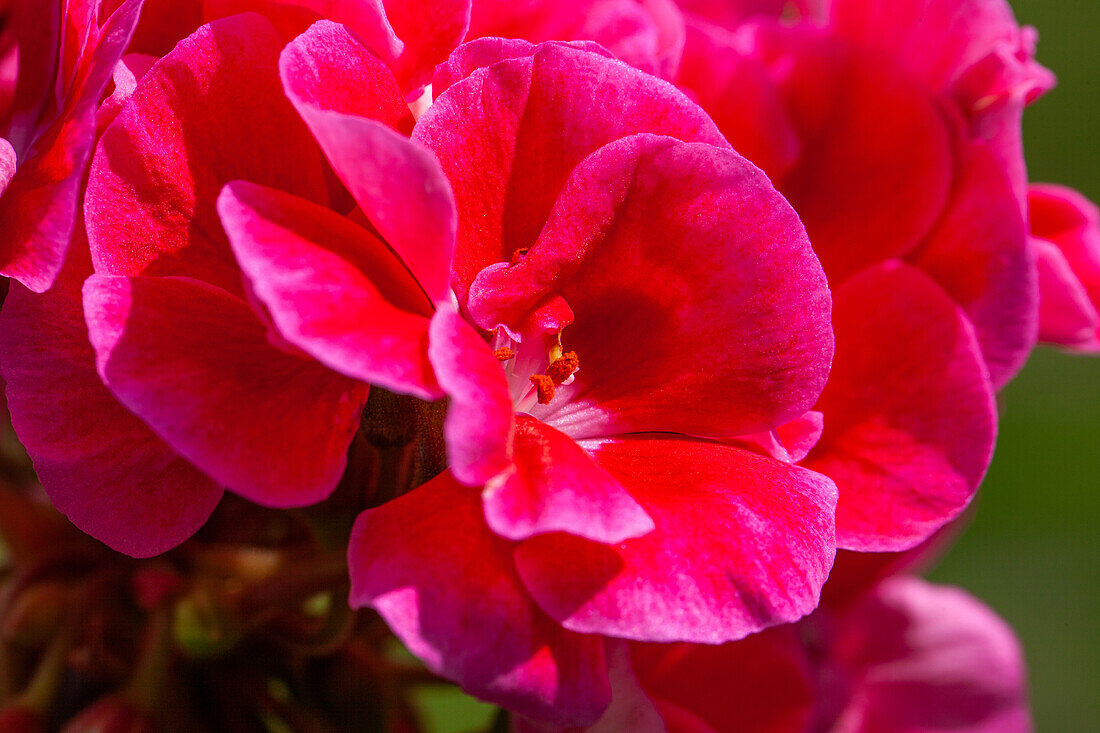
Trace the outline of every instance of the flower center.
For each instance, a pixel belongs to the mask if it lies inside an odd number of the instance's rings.
[[[539,354],[532,358],[526,354],[531,348],[515,342],[502,331],[498,331],[494,356],[503,363],[509,380],[517,410],[523,411],[536,403],[546,405],[554,399],[557,387],[572,383],[574,373],[579,370],[580,363],[576,352],[563,350],[560,331],[544,356]],[[540,371],[535,371],[543,364],[547,365]]]

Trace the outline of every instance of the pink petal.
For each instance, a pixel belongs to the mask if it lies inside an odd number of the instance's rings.
[[[736,150],[775,179],[780,181],[796,162],[800,151],[800,141],[783,105],[775,82],[768,76],[766,68],[759,60],[745,54],[737,47],[735,37],[719,28],[689,17],[683,58],[676,81],[682,87],[690,91],[699,104],[707,111]]]
[[[194,279],[169,277],[123,277],[92,275],[83,287],[90,340],[96,351],[98,372],[112,393],[171,446],[224,486],[255,502],[278,507],[307,505],[327,497],[345,468],[347,447],[357,430],[367,388],[330,372],[313,361],[279,351],[268,343],[265,328],[245,302],[230,294]]]
[[[648,73],[669,77],[675,72],[683,46],[683,21],[674,3],[654,0],[583,0],[578,4],[566,5],[550,0],[536,0],[516,3],[505,0],[480,0],[473,5],[470,38],[486,36],[524,39],[532,42],[589,40],[597,43],[625,62]]]
[[[770,67],[802,144],[799,163],[776,184],[799,213],[833,286],[867,265],[906,254],[919,243],[942,213],[953,175],[951,142],[944,118],[927,91],[875,56],[806,28],[763,27],[757,37],[759,57]]]
[[[16,173],[17,165],[17,156],[15,151],[10,142],[0,137],[0,194],[1,196]]]
[[[834,291],[837,347],[830,380],[816,409],[824,413],[824,434],[803,465],[834,478],[840,491],[837,519],[838,546],[863,551],[898,551],[914,546],[959,513],[969,503],[989,463],[996,434],[996,408],[992,389],[972,325],[964,314],[935,283],[915,268],[896,262],[869,268]]]
[[[959,589],[933,586],[917,578],[898,577],[886,580],[870,598],[844,617],[837,630],[836,655],[859,681],[847,714],[861,722],[860,731],[894,731],[974,733],[1026,733],[1031,730],[1022,650],[1010,626],[989,609]]]
[[[532,56],[538,45],[523,39],[504,38],[495,36],[475,39],[463,44],[455,50],[445,62],[439,65],[432,82],[433,94],[437,98],[453,85],[465,79],[482,67],[487,67],[501,61]],[[613,54],[595,42],[581,40],[555,44],[615,59]]]
[[[56,119],[27,142],[28,148],[21,151],[22,161],[3,189],[0,208],[0,274],[16,279],[35,292],[43,292],[51,286],[61,269],[73,234],[83,179],[95,140],[95,112],[111,76],[111,71],[125,50],[136,24],[141,5],[140,0],[127,0],[95,34],[96,42],[80,56],[78,68],[72,69],[73,78],[58,79],[59,88],[70,90]],[[42,58],[36,58],[30,66],[42,64]]]
[[[1030,227],[1034,239],[1049,242],[1062,256],[1056,256],[1050,247],[1037,245],[1040,265],[1041,338],[1045,341],[1093,352],[1100,351],[1100,318],[1095,314],[1100,307],[1100,211],[1095,204],[1079,193],[1066,187],[1049,184],[1036,184],[1031,187],[1029,194]]]
[[[321,21],[287,47],[280,60],[280,71],[288,96],[317,139],[333,167],[384,240],[401,257],[432,299],[440,302],[449,299],[449,264],[452,258],[457,223],[453,193],[437,161],[431,153],[385,126],[396,122],[379,101],[381,111],[368,109],[362,104],[348,105],[342,98],[344,87],[382,85],[378,75],[387,74],[341,26]],[[349,60],[321,78],[311,78],[304,68],[314,75],[337,57]],[[381,122],[361,116],[369,112]],[[385,94],[372,92],[373,97],[385,98]],[[330,76],[340,80],[334,88]]]
[[[1028,245],[1027,232],[1009,181],[991,151],[980,146],[968,145],[959,152],[959,173],[944,216],[929,236],[927,243],[909,260],[927,273],[964,309],[974,326],[995,388],[1000,389],[1021,369],[1035,343],[1037,331],[1038,291],[1033,253]]]
[[[514,469],[489,481],[483,493],[485,516],[490,529],[508,539],[519,541],[538,534],[559,531],[598,542],[614,544],[647,534],[654,529],[653,521],[616,479],[594,462],[590,456],[568,436],[527,415],[517,415],[514,442]]]
[[[534,407],[532,414],[578,438],[644,431],[665,431],[724,438],[771,428],[802,415],[813,404],[824,385],[831,356],[830,303],[825,279],[796,215],[758,169],[730,150],[651,135],[636,135],[609,144],[583,160],[566,183],[537,242],[518,264],[489,267],[476,278],[470,291],[469,312],[480,325],[489,329],[500,323],[515,328],[552,296],[561,296],[574,313],[574,321],[562,334],[563,345],[578,354],[581,368],[550,405]]]
[[[243,14],[205,25],[180,44],[148,72],[121,113],[104,133],[93,160],[85,205],[90,243],[97,272],[118,275],[161,274],[194,277],[235,293],[242,292],[241,278],[214,207],[223,184],[238,179],[276,187],[317,202],[329,201],[329,184],[322,157],[311,135],[286,100],[278,80],[276,60],[283,43],[269,22],[256,14]]]
[[[753,733],[779,733],[809,730],[818,691],[810,659],[797,626],[785,625],[721,646],[679,644],[675,645],[632,644],[634,668],[641,685],[664,715],[670,733],[685,733],[699,731],[745,731]],[[689,711],[705,728],[677,725],[682,711]]]
[[[533,245],[568,175],[585,156],[606,143],[636,132],[654,132],[725,147],[729,146],[707,116],[674,87],[616,61],[561,44],[550,43],[537,47],[530,57],[507,59],[475,72],[440,95],[417,125],[412,138],[436,152],[456,193],[460,223],[454,266],[454,287],[462,303],[475,276],[487,265],[509,260],[517,249]]]
[[[302,110],[324,110],[376,120],[407,134],[412,129],[413,121],[411,113],[389,68],[344,26],[328,20],[320,20],[288,44],[280,55],[279,71],[287,96],[310,125],[310,120]]]
[[[356,523],[349,548],[352,607],[375,607],[402,641],[435,672],[458,682],[470,693],[535,718],[563,725],[581,725],[593,723],[611,700],[601,638],[571,633],[561,628],[533,603],[514,571],[510,543],[487,531],[477,490],[457,484],[447,472],[406,495],[362,514]]]
[[[406,92],[417,90],[430,82],[436,66],[446,60],[448,56],[463,40],[470,22],[471,0],[385,0],[385,10],[396,36],[403,40],[404,50],[393,65],[394,72]]]
[[[483,484],[512,467],[513,403],[502,367],[480,335],[462,318],[450,304],[441,304],[432,319],[429,331],[428,357],[435,371],[440,384],[450,398],[444,427],[450,470],[457,480],[471,486]]]
[[[135,90],[138,82],[144,75],[156,62],[159,58],[149,55],[133,53],[128,53],[119,60],[112,73],[112,80],[114,88],[110,96],[102,102],[96,114],[96,121],[97,129],[101,132],[112,122],[126,102]]]
[[[236,256],[253,292],[265,307],[280,335],[331,369],[352,378],[430,400],[443,397],[427,358],[430,303],[415,281],[386,245],[365,229],[327,209],[282,192],[239,181],[227,184],[218,200],[218,210]]]
[[[738,639],[772,625],[796,620],[814,608],[834,557],[833,518],[835,487],[825,477],[732,447],[675,438],[625,438],[591,446],[598,463],[620,480],[657,526],[649,535],[610,547],[560,533],[537,536],[520,544],[516,551],[517,570],[539,605],[570,630],[648,641],[691,641],[712,644]]]
[[[1039,314],[1041,321],[1040,336],[1044,342],[1068,346],[1086,351],[1095,350],[1099,345],[1100,313],[1074,271],[1067,258],[1055,244],[1042,239],[1034,238],[1031,243],[1037,257],[1038,279],[1042,295]]]
[[[184,541],[204,523],[222,496],[222,490],[161,441],[106,390],[95,371],[95,356],[88,341],[81,304],[80,284],[90,268],[86,255],[76,251],[48,294],[36,295],[12,282],[0,315],[0,350],[12,424],[34,462],[35,470],[55,506],[70,518],[77,527],[120,552],[139,557],[157,555]]]

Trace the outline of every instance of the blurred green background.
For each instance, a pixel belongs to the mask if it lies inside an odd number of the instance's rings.
[[[1096,730],[1100,716],[1100,385],[1100,360],[1040,350],[1002,396],[1002,419],[996,457],[982,489],[973,523],[930,576],[936,581],[961,585],[993,607],[1018,630],[1029,663],[1036,728],[1039,732]],[[1010,0],[1020,22],[1040,29],[1039,60],[1059,76],[1059,85],[1025,114],[1025,146],[1031,180],[1066,183],[1100,202],[1100,2],[1096,0]]]

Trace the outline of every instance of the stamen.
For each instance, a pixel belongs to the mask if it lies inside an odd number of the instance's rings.
[[[548,367],[545,374],[552,380],[555,385],[560,385],[568,379],[579,367],[579,359],[574,351],[569,351],[556,358]]]
[[[518,249],[514,251],[510,261],[510,266],[514,266],[518,264],[528,252],[529,248],[524,247]]]
[[[494,350],[493,354],[496,359],[503,362],[514,358],[516,354],[510,347],[502,347]]]
[[[535,385],[538,395],[538,403],[544,405],[551,402],[555,394],[555,387],[554,382],[549,376],[542,374],[536,374],[529,377],[530,382]]]

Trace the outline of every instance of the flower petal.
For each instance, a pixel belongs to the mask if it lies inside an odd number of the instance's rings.
[[[519,326],[531,311],[558,295],[572,308],[575,321],[562,332],[563,345],[578,354],[581,369],[555,400],[530,412],[576,438],[645,431],[665,431],[722,438],[769,429],[802,415],[814,403],[824,385],[831,356],[830,301],[825,279],[796,215],[763,174],[733,151],[651,135],[636,135],[606,145],[580,163],[564,187],[537,242],[518,264],[489,267],[476,278],[470,291],[469,312],[482,327]]]
[[[361,410],[366,400],[366,387],[331,372],[310,360],[280,351],[268,343],[265,327],[244,301],[224,291],[192,279],[169,277],[125,277],[94,275],[84,285],[85,310],[99,374],[113,394],[183,456],[231,490],[257,503],[279,507],[308,505],[328,496],[345,468],[347,448],[359,424]]]
[[[968,505],[991,459],[996,431],[996,409],[993,391],[973,329],[963,312],[932,280],[911,266],[894,262],[867,269],[834,292],[837,348],[829,383],[816,409],[824,413],[824,433],[803,465],[834,478],[841,493],[836,516],[839,547],[864,551],[896,551],[914,547]]]
[[[353,607],[371,606],[379,612],[402,641],[435,672],[458,682],[470,693],[535,718],[564,725],[583,725],[593,723],[611,700],[602,639],[565,631],[534,604],[516,574],[511,555],[512,544],[492,534],[486,527],[477,490],[460,485],[447,472],[402,497],[363,513],[355,524],[349,548],[349,566],[352,582],[350,601]]]
[[[0,315],[0,352],[12,424],[33,461],[36,472],[53,504],[82,530],[120,552],[139,557],[156,555],[181,543],[202,526],[222,496],[222,489],[172,450],[110,394],[96,374],[94,353],[90,345],[82,311],[80,285],[91,266],[85,254],[74,252],[52,291],[38,296],[12,282]]]
[[[833,287],[863,267],[893,257],[902,256],[916,247],[941,215],[954,173],[950,137],[946,122],[929,92],[874,55],[809,29],[763,25],[756,37],[759,57],[770,67],[802,145],[798,164],[776,184],[801,217]]]
[[[513,404],[503,370],[484,340],[457,312],[451,304],[444,304],[438,308],[430,323],[428,355],[440,384],[450,398],[444,427],[450,470],[457,480],[471,486],[484,484],[512,466]]]
[[[653,521],[616,479],[597,464],[572,439],[549,426],[527,415],[517,415],[514,442],[514,469],[491,480],[483,493],[486,519],[491,530],[508,539],[519,541],[537,534],[558,531],[608,544],[615,544],[631,538],[643,536],[654,529]]]
[[[409,273],[383,242],[365,229],[330,210],[275,190],[240,181],[227,184],[218,200],[218,210],[236,256],[253,292],[265,307],[280,335],[335,371],[355,379],[430,400],[443,397],[427,358],[430,302]]]
[[[846,713],[862,722],[861,730],[958,731],[965,733],[1026,733],[1031,730],[1023,655],[1018,640],[1009,625],[981,603],[957,588],[935,586],[915,577],[894,577],[883,582],[869,598],[843,617],[837,631],[837,660],[852,672],[859,686]]]
[[[1030,227],[1039,254],[1040,274],[1040,321],[1041,337],[1044,341],[1090,352],[1100,352],[1100,318],[1096,315],[1100,307],[1100,209],[1080,193],[1066,187],[1049,184],[1034,184],[1029,193]],[[1052,246],[1042,246],[1043,241]]]
[[[911,262],[925,271],[964,309],[974,326],[994,387],[1000,389],[1021,369],[1035,343],[1038,327],[1037,317],[1039,293],[1036,279],[1034,255],[1029,246],[1026,229],[1010,184],[994,155],[986,148],[970,144],[958,154],[959,173],[944,216],[929,236],[926,244],[910,258]]]
[[[568,175],[585,156],[606,143],[637,132],[652,132],[729,147],[707,115],[673,86],[616,61],[562,44],[549,43],[536,47],[529,57],[507,59],[473,73],[441,94],[417,124],[412,137],[436,153],[456,194],[460,223],[452,283],[463,304],[471,281],[487,265],[510,260],[514,252],[535,242]]]
[[[104,133],[93,160],[85,205],[90,244],[97,273],[120,275],[173,275],[194,277],[235,293],[242,293],[241,279],[214,206],[223,184],[238,179],[276,187],[322,204],[330,201],[328,174],[316,143],[285,98],[278,80],[276,60],[283,43],[269,22],[257,14],[241,14],[202,26],[147,72],[127,104]]]
[[[691,641],[712,644],[738,639],[776,624],[796,620],[814,608],[834,557],[833,516],[837,490],[826,477],[733,447],[676,438],[623,438],[592,446],[597,462],[618,478],[654,521],[655,531],[612,548],[560,533],[536,536],[516,548],[516,563],[520,576],[541,607],[571,630],[645,641]]]
[[[71,89],[56,120],[28,142],[29,148],[21,151],[22,162],[0,191],[0,274],[16,279],[35,292],[43,292],[51,286],[61,269],[73,235],[83,180],[96,138],[96,111],[115,65],[124,52],[136,25],[141,6],[141,0],[128,0],[112,14],[101,29],[88,29],[96,43],[81,54],[73,79],[58,78],[58,89]],[[43,65],[42,58],[35,58],[31,66]]]
[[[357,203],[388,245],[401,257],[428,294],[437,302],[449,299],[449,269],[455,242],[456,218],[454,198],[450,186],[433,154],[386,126],[395,122],[383,106],[378,112],[362,104],[348,105],[344,100],[344,87],[363,87],[369,89],[380,86],[379,75],[389,73],[377,63],[371,66],[369,54],[341,27],[322,20],[288,46],[280,58],[280,71],[287,94]],[[347,58],[346,62],[316,78],[333,58]]]

